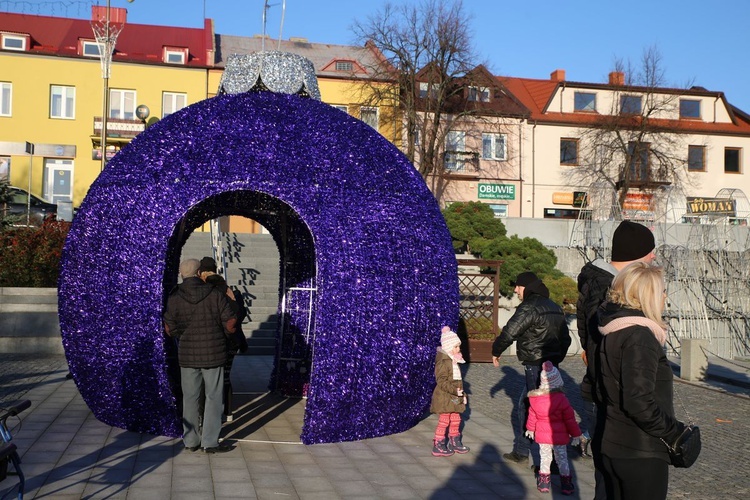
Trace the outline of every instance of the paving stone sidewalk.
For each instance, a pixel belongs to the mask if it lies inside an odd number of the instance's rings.
[[[26,397],[33,402],[14,440],[24,455],[24,469],[28,478],[26,498],[160,498],[212,499],[219,498],[454,498],[551,498],[536,491],[533,474],[529,469],[503,463],[500,457],[512,447],[510,420],[514,396],[523,385],[520,366],[512,356],[503,356],[501,367],[477,363],[466,366],[465,380],[471,399],[464,429],[465,443],[473,448],[469,454],[439,460],[430,455],[431,437],[436,422],[433,415],[402,434],[352,443],[306,446],[298,443],[305,400],[285,400],[265,394],[238,395],[236,419],[225,425],[223,435],[238,448],[222,456],[183,452],[180,440],[139,434],[109,427],[96,420],[83,402],[72,381],[64,379],[68,369],[63,356],[0,355],[0,407]],[[669,498],[746,498],[750,493],[743,473],[750,465],[750,399],[748,390],[731,395],[719,385],[676,383],[678,416],[684,406],[703,431],[704,448],[697,464],[689,470],[671,469]],[[570,357],[560,366],[573,407],[582,408],[577,383],[583,375],[583,365],[578,357]],[[591,461],[574,456],[573,465],[578,498],[592,498],[593,488]],[[15,479],[11,477],[0,483],[0,495],[4,494]]]

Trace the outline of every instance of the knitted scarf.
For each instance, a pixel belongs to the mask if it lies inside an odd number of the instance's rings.
[[[666,330],[654,321],[645,317],[637,316],[626,316],[617,318],[603,326],[599,326],[599,330],[603,336],[604,335],[632,326],[643,326],[649,328],[661,346],[665,345],[666,339]]]

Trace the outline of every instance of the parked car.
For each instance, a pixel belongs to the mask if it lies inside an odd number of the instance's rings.
[[[57,210],[57,205],[46,201],[32,194],[30,196],[30,204],[29,201],[29,194],[26,190],[16,187],[8,186],[9,202],[0,204],[4,217],[14,217],[13,224],[22,225],[26,225],[27,206],[30,211],[30,218],[29,223],[32,225],[39,225],[45,218],[50,217],[56,218]]]

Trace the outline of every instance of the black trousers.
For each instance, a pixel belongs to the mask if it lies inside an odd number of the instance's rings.
[[[662,460],[654,458],[622,459],[611,458],[602,453],[601,458],[608,500],[662,500],[667,499],[669,464]]]

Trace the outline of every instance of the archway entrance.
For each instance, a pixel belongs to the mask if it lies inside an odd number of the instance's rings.
[[[276,244],[279,254],[278,298],[276,344],[273,367],[269,389],[287,396],[302,396],[307,394],[312,365],[315,328],[316,258],[312,235],[297,213],[291,207],[280,200],[260,192],[243,190],[223,193],[206,199],[192,208],[178,225],[170,243],[173,254],[170,259],[176,262],[191,256],[183,255],[182,249],[193,231],[209,220],[228,215],[239,215],[258,222],[268,230]],[[244,268],[239,283],[228,283],[242,287],[257,277],[258,269]],[[219,259],[240,260],[241,247],[223,249],[228,254]],[[164,290],[171,290],[176,283],[176,276],[169,271],[164,277]],[[252,301],[258,297],[249,294],[245,297],[250,319],[255,314]],[[178,371],[173,348],[170,367],[174,372]]]

